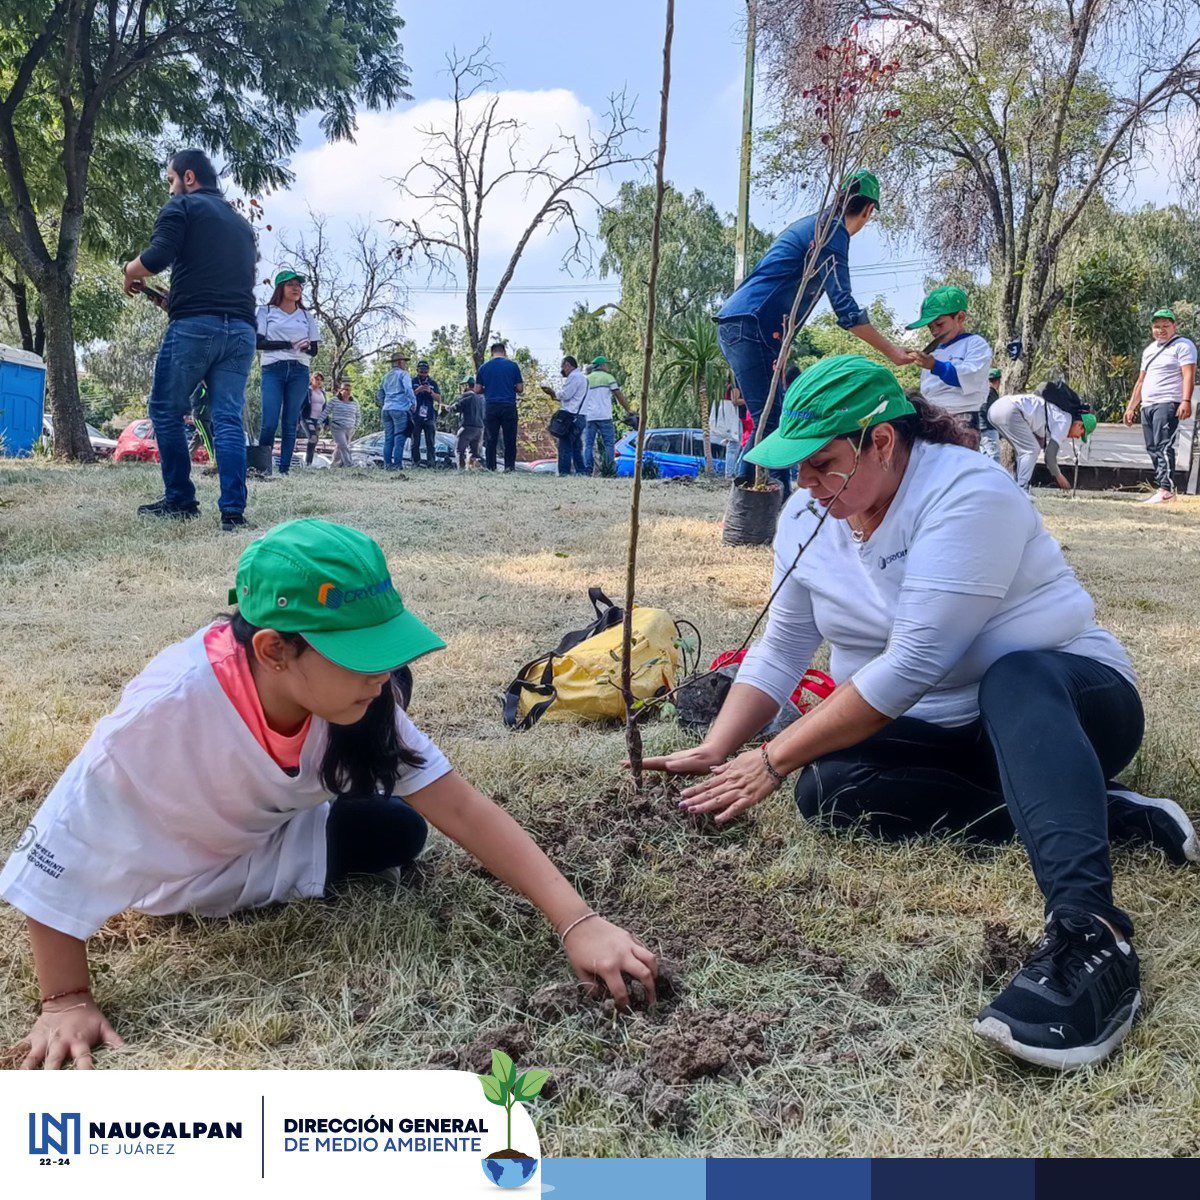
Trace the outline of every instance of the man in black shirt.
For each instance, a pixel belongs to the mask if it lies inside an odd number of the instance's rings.
[[[435,458],[437,406],[441,399],[440,388],[436,380],[430,377],[428,360],[420,360],[417,365],[417,376],[412,380],[416,402],[411,425],[413,467],[421,467],[420,443],[423,435],[427,452],[425,465],[432,468],[436,465]]]
[[[159,449],[164,489],[162,500],[138,507],[141,515],[187,519],[199,515],[183,418],[190,412],[190,397],[201,381],[207,381],[221,489],[220,506],[222,530],[232,531],[245,525],[246,461],[243,415],[246,382],[255,351],[254,288],[257,251],[251,226],[222,198],[214,165],[200,150],[182,150],[170,157],[167,173],[171,198],[159,212],[150,245],[124,268],[124,286],[128,295],[144,290],[144,279],[171,267],[171,285],[168,304],[169,325],[158,353],[149,407]]]
[[[484,399],[475,390],[475,378],[467,375],[461,380],[462,394],[450,407],[459,413],[460,425],[457,438],[456,448],[459,470],[466,470],[468,457],[472,465],[479,466],[484,430]]]

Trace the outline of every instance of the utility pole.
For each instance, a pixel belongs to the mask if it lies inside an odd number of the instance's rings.
[[[753,96],[756,26],[755,0],[747,0],[747,24],[742,132],[740,154],[740,170],[737,217],[735,232],[735,254],[734,287],[740,286],[746,274],[749,213],[750,172],[751,168]]]

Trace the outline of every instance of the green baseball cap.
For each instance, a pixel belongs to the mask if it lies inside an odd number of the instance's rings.
[[[1079,418],[1084,427],[1084,432],[1081,439],[1086,443],[1094,432],[1098,424],[1098,418],[1094,413],[1088,412],[1084,412]]]
[[[905,327],[910,331],[930,325],[939,316],[951,315],[968,309],[968,299],[965,290],[956,286],[942,286],[932,290],[924,299],[919,318]]]
[[[279,286],[284,283],[291,281],[296,281],[302,283],[306,282],[306,277],[293,270],[285,269],[280,271],[275,275],[274,282],[275,286]]]
[[[999,380],[1002,376],[1002,371],[998,368],[992,368],[989,372],[988,379],[991,381]]]
[[[227,598],[248,622],[258,627],[301,634],[322,656],[351,671],[368,674],[392,670],[427,653],[444,648],[445,643],[405,607],[392,582],[382,549],[373,539],[356,529],[317,519],[298,519],[279,524],[244,550],[238,562],[235,585]]]
[[[1174,323],[1177,319],[1172,309],[1168,308],[1162,308],[1154,312],[1152,319],[1168,319]]]
[[[916,412],[894,374],[884,366],[858,355],[841,355],[821,359],[795,379],[785,394],[779,429],[743,455],[746,461],[774,469],[789,467],[805,460],[836,437]]]
[[[609,361],[604,355],[598,355],[591,361],[591,365],[596,366],[608,365]]]
[[[873,201],[878,209],[880,202],[880,189],[877,177],[870,171],[866,169],[859,169],[847,175],[841,183],[840,190],[844,192],[849,190],[857,184],[857,194],[866,199]]]

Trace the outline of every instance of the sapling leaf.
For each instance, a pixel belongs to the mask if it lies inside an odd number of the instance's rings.
[[[540,1069],[533,1069],[522,1075],[515,1085],[514,1096],[519,1101],[528,1101],[538,1095],[550,1077],[550,1072]]]
[[[507,1089],[500,1081],[491,1075],[478,1075],[486,1097],[491,1103],[501,1106],[505,1106]]]
[[[677,707],[673,703],[667,702],[662,704],[660,713],[663,718],[669,719],[677,715]]]
[[[511,1089],[516,1079],[516,1072],[515,1065],[511,1057],[502,1050],[494,1049],[492,1053],[492,1075],[504,1085],[506,1089]]]

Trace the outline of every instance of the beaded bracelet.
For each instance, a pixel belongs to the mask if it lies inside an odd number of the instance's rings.
[[[785,776],[779,773],[772,764],[769,758],[767,744],[764,742],[760,748],[760,752],[763,763],[768,773],[778,786],[782,786],[786,781]]]

